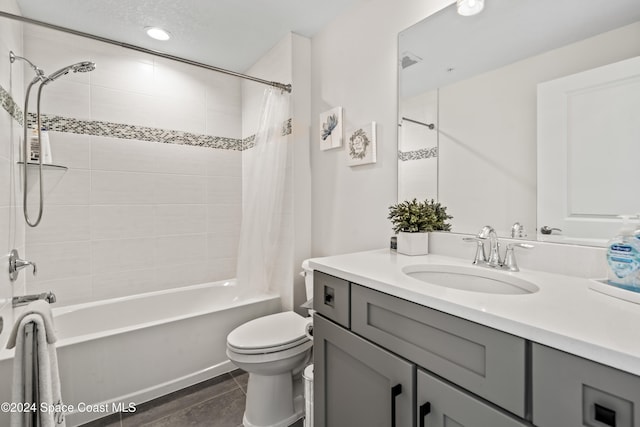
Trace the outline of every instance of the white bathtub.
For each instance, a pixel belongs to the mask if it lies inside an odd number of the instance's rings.
[[[76,412],[67,416],[67,426],[73,426],[108,415],[104,410],[113,407],[112,403],[122,403],[125,407],[132,402],[138,404],[235,369],[225,355],[226,335],[237,326],[251,319],[280,311],[279,296],[265,295],[241,298],[233,280],[187,287],[53,309],[55,326],[58,332],[58,357],[64,403],[78,408],[87,405],[97,405],[97,412]],[[12,354],[6,351],[0,358],[0,401],[10,401],[10,386],[12,375]],[[0,425],[8,425],[8,414],[1,413]]]

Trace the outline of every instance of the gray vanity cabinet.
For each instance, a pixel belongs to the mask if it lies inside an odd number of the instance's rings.
[[[456,387],[442,381],[436,377],[418,368],[417,375],[417,418],[419,427],[523,427],[527,425],[516,418],[496,409],[492,406],[482,402]]]
[[[415,366],[393,354],[361,338],[321,316],[314,315],[314,425],[330,427],[355,427],[359,426],[376,427],[414,427],[414,384]]]
[[[539,344],[532,344],[533,423],[538,426],[639,427],[640,425],[640,377]]]
[[[525,340],[509,334],[358,285],[351,284],[351,329],[356,333],[390,350],[445,379],[521,417],[526,417],[525,376]]]

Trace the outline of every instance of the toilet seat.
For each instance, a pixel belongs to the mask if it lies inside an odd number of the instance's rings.
[[[310,341],[305,334],[305,328],[309,320],[291,311],[274,314],[255,319],[236,328],[227,337],[227,348],[237,354],[268,354],[295,348]]]

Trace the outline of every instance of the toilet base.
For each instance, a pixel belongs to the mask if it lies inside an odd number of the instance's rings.
[[[247,420],[246,411],[243,417],[243,427],[289,427],[297,421],[303,418],[304,414],[304,396],[296,396],[294,399],[294,413],[288,418],[273,424],[267,426],[254,424]]]
[[[243,427],[288,427],[304,416],[304,399],[302,378],[301,373],[293,376],[289,373],[273,376],[263,376],[250,373],[247,394],[247,403],[243,417]]]

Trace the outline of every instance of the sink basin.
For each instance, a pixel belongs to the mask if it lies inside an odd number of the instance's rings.
[[[496,294],[510,294],[515,295],[536,293],[539,289],[537,285],[508,273],[477,266],[471,266],[467,267],[446,265],[411,265],[403,268],[403,272],[409,276],[428,283],[439,286],[473,292]]]

